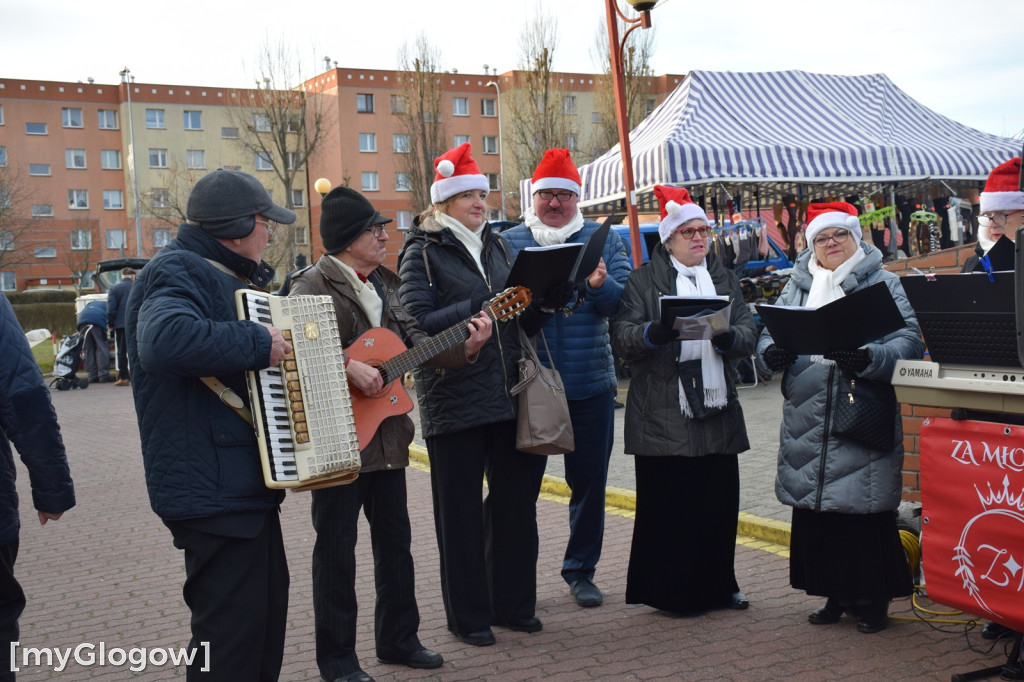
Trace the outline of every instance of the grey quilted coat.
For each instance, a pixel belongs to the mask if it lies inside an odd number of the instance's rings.
[[[775,494],[781,502],[792,507],[817,511],[868,514],[896,509],[901,499],[901,474],[903,455],[901,422],[896,418],[897,444],[891,452],[880,452],[831,435],[830,412],[838,394],[838,370],[835,366],[810,362],[810,356],[801,355],[783,374],[781,390],[784,399]],[[903,328],[863,347],[870,353],[870,363],[858,376],[873,380],[890,381],[897,359],[920,359],[924,348],[916,318],[898,277],[882,268],[882,253],[872,245],[861,242],[865,257],[841,285],[847,294],[881,281],[886,283],[906,322]],[[811,250],[806,250],[798,258],[790,279],[776,303],[780,305],[801,306],[806,302],[812,281],[808,266]],[[759,356],[774,342],[766,328],[756,345]]]

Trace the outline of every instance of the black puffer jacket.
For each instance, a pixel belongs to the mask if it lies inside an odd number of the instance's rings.
[[[502,290],[511,267],[512,258],[509,246],[489,229],[484,228],[482,260],[486,276],[482,275],[468,251],[449,230],[428,217],[411,230],[403,248],[400,270],[401,281],[400,296],[403,306],[417,319],[423,331],[432,335],[470,317],[481,308],[481,304]],[[415,374],[423,435],[427,437],[460,431],[475,426],[510,420],[516,417],[516,401],[509,395],[509,389],[516,383],[518,360],[521,354],[516,322],[496,322],[494,332],[479,352],[475,363],[460,369],[417,369]]]

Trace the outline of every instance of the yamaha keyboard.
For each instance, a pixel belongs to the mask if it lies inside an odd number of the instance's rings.
[[[1007,368],[967,365],[945,364],[919,360],[899,360],[896,364],[892,379],[898,401],[902,403],[927,406],[951,408],[964,408],[992,412],[1024,414],[1024,367]]]
[[[334,304],[330,296],[298,296],[282,297],[244,289],[236,291],[236,305],[239,318],[277,327],[293,347],[292,353],[281,364],[258,371],[246,372],[254,424],[266,486],[306,490],[348,483],[358,476],[361,460]]]

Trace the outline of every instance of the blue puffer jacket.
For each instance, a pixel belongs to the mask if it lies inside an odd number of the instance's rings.
[[[259,285],[268,281],[269,268],[231,252],[196,226],[182,225],[176,238],[143,268],[131,290],[126,313],[126,336],[147,483],[152,508],[163,520],[186,520],[273,509],[283,498],[283,492],[268,489],[264,482],[253,428],[225,405],[198,377],[215,376],[248,401],[244,372],[269,367],[271,335],[260,323],[237,320],[234,293],[246,285],[203,259],[212,259]]]
[[[111,288],[108,293],[107,302],[107,327],[113,327],[116,329],[125,327],[125,313],[128,299],[133,283],[132,279],[126,278]]]
[[[602,254],[607,268],[608,276],[601,288],[593,289],[587,284],[585,300],[567,317],[558,313],[542,328],[556,369],[561,373],[568,400],[584,400],[605,391],[615,390],[617,382],[610,345],[608,319],[614,315],[624,286],[632,270],[621,239],[617,233],[610,231]],[[524,223],[500,234],[508,242],[516,254],[524,248],[537,246],[531,231]],[[584,243],[601,225],[592,221],[585,221],[583,228],[568,239],[566,243]],[[538,355],[546,366],[547,356],[542,346]]]
[[[10,304],[4,296],[0,295],[0,387],[0,545],[6,545],[18,539],[20,527],[16,486],[16,470],[11,448],[12,441],[29,472],[34,508],[47,513],[62,513],[75,505],[75,497],[57,417],[41,373]]]
[[[94,301],[87,304],[78,315],[76,321],[79,328],[85,325],[93,325],[102,329],[106,329],[107,309],[107,303],[103,301]]]

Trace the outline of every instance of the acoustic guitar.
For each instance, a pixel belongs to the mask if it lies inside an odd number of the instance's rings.
[[[360,450],[368,446],[382,421],[389,417],[411,412],[413,404],[401,381],[404,375],[445,350],[466,340],[470,336],[466,326],[472,318],[468,318],[408,349],[400,337],[390,330],[382,327],[370,329],[358,337],[346,350],[349,357],[377,368],[382,375],[383,389],[370,397],[353,387],[350,394]],[[495,321],[507,321],[522,313],[531,302],[531,291],[525,287],[517,286],[505,290],[490,300],[484,310]]]

